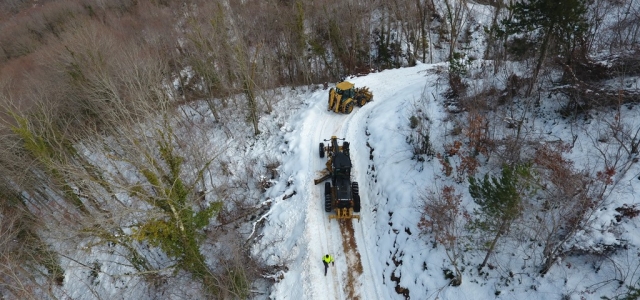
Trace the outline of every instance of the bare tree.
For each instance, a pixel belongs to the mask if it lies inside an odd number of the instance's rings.
[[[640,142],[640,124],[633,124],[633,119],[628,118],[621,109],[622,105],[618,105],[618,108],[611,121],[609,115],[598,117],[595,118],[595,128],[586,131],[592,142],[593,147],[599,152],[600,156],[603,160],[605,168],[611,168],[615,170],[619,173],[624,174],[630,167],[638,153]]]
[[[469,12],[468,3],[465,1],[452,1],[448,0],[443,2],[445,8],[441,8],[444,15],[445,25],[447,28],[447,40],[449,47],[448,60],[453,60],[457,47],[459,39],[467,21]]]
[[[5,202],[0,205],[0,293],[5,297],[25,299],[39,299],[46,295],[51,297],[57,285],[61,285],[64,278],[64,272],[58,263],[56,255],[50,251],[49,247],[41,240],[35,232],[41,225],[29,211],[22,204],[17,195],[8,195],[5,187],[0,192]],[[48,273],[42,272],[40,266],[44,266]]]
[[[55,261],[64,260],[63,266],[78,265],[99,273],[100,269],[85,261],[81,250],[91,249],[109,254],[119,266],[134,278],[152,281],[168,270],[186,270],[206,287],[228,288],[215,283],[238,283],[229,277],[237,271],[219,273],[209,265],[199,247],[204,241],[205,230],[222,206],[213,192],[216,188],[214,161],[222,150],[210,144],[210,139],[198,134],[198,128],[184,129],[197,123],[185,119],[187,108],[176,108],[172,90],[166,85],[171,69],[166,62],[177,57],[165,54],[169,44],[152,44],[159,41],[152,36],[143,38],[128,35],[124,27],[114,26],[112,22],[132,22],[131,18],[112,19],[106,12],[101,20],[80,16],[59,32],[59,41],[51,41],[49,50],[38,53],[40,64],[26,76],[13,78],[27,81],[1,89],[0,97],[2,110],[0,168],[3,183],[16,187],[23,196],[24,211],[47,225],[36,224],[33,234],[55,242],[51,251],[35,253],[42,259],[37,262],[51,273],[51,282],[59,281],[60,265]],[[260,49],[240,38],[238,44],[243,56],[227,61],[229,68],[223,68],[225,83],[230,83],[228,92],[245,92],[253,106],[252,124],[256,129],[259,112]],[[13,273],[5,272],[1,276],[29,276],[32,269],[16,268],[6,263]],[[248,285],[231,287],[234,295],[246,295]],[[236,200],[242,197],[229,192],[223,195]],[[211,47],[203,49],[232,50],[235,44],[230,43],[230,49]],[[32,285],[22,290],[29,292],[41,287]],[[239,268],[249,267],[244,261],[233,266]],[[239,219],[229,210],[228,220]],[[215,66],[225,60],[220,59],[210,63]],[[158,253],[165,253],[170,259],[162,259]],[[244,66],[239,72],[232,70],[238,66]],[[236,53],[225,51],[232,59]],[[244,82],[232,82],[241,77]],[[249,259],[245,252],[240,258]],[[256,182],[247,180],[246,186]]]
[[[563,151],[568,151],[568,145],[561,145],[554,147],[545,144],[536,151],[534,165],[543,183],[539,200],[531,203],[536,209],[528,214],[534,218],[531,219],[533,239],[539,241],[542,248],[541,255],[543,259],[540,271],[542,275],[546,274],[556,261],[568,252],[566,242],[573,238],[577,232],[584,229],[590,223],[592,214],[602,205],[607,188],[613,183],[611,177],[616,173],[608,170],[599,173],[595,180],[589,177],[586,173],[575,171],[573,167],[573,163],[562,156]]]
[[[455,271],[455,275],[450,284],[456,287],[462,283],[462,274],[459,268],[459,262],[462,257],[462,234],[464,225],[470,217],[461,205],[461,194],[456,194],[454,186],[444,186],[440,192],[429,191],[423,196],[422,211],[422,216],[419,225],[424,235],[433,235],[435,242],[440,244],[445,248],[445,252],[451,264]]]

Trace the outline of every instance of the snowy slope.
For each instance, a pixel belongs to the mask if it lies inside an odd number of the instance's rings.
[[[425,70],[427,65],[416,68],[386,71],[350,80],[358,87],[369,86],[374,94],[374,101],[348,115],[342,115],[327,111],[326,106],[327,90],[319,90],[308,96],[309,109],[302,112],[290,127],[295,129],[287,136],[292,154],[283,165],[283,172],[291,174],[298,194],[278,204],[284,211],[268,221],[265,239],[274,235],[294,242],[284,243],[273,251],[286,256],[291,263],[289,271],[279,283],[272,296],[276,299],[349,299],[345,283],[350,272],[355,272],[347,268],[347,260],[357,260],[352,263],[361,265],[363,272],[356,281],[355,295],[363,299],[387,299],[391,297],[390,291],[382,288],[384,284],[381,272],[377,242],[369,230],[375,228],[375,208],[379,205],[375,185],[367,171],[370,165],[367,128],[372,116],[382,111],[392,112],[408,104],[412,97],[426,82]],[[324,167],[325,160],[318,157],[318,143],[332,136],[344,138],[351,143],[351,155],[353,164],[352,177],[361,184],[362,209],[360,221],[352,220],[359,257],[346,257],[339,221],[328,219],[328,214],[324,212],[321,185],[315,186],[313,180]],[[325,278],[321,258],[326,252],[336,256],[336,265]],[[376,119],[376,123],[390,126],[398,120]],[[389,84],[389,78],[396,78],[396,84]],[[285,222],[282,217],[289,214],[293,216]],[[277,228],[276,232],[268,232]]]
[[[318,90],[299,94],[294,102],[303,103],[282,128],[286,132],[281,171],[289,183],[276,185],[270,192],[276,199],[262,233],[260,252],[254,253],[271,264],[283,264],[287,267],[268,296],[272,299],[410,299],[561,299],[592,299],[619,294],[625,284],[634,284],[638,275],[631,272],[640,265],[636,258],[623,267],[617,257],[611,257],[612,264],[595,262],[587,257],[569,257],[570,265],[557,264],[544,278],[537,275],[533,269],[511,270],[505,268],[521,264],[521,259],[512,257],[508,249],[498,251],[494,260],[504,260],[506,267],[478,275],[475,269],[483,257],[481,251],[469,251],[463,264],[463,284],[458,287],[449,286],[442,271],[451,267],[442,248],[433,246],[429,236],[421,236],[418,231],[420,196],[427,186],[437,185],[442,166],[435,160],[419,162],[413,160],[410,146],[407,142],[409,119],[419,99],[427,104],[421,106],[432,123],[431,132],[436,151],[441,151],[449,125],[443,106],[442,95],[445,86],[441,71],[446,65],[420,65],[415,67],[391,70],[348,79],[358,87],[369,86],[374,95],[374,101],[345,116],[326,111],[327,90]],[[352,179],[359,182],[362,201],[361,219],[347,224],[328,219],[328,213],[324,212],[322,184],[314,185],[313,180],[324,167],[325,159],[318,158],[318,143],[334,135],[351,142]],[[537,131],[552,131],[553,137],[571,138],[562,122],[554,119],[555,128],[548,129],[549,123],[538,120],[529,125]],[[636,203],[631,191],[639,183],[629,174],[626,191],[615,190],[618,203]],[[352,225],[358,253],[345,249],[345,230]],[[336,263],[325,278],[321,258],[326,252],[336,257]],[[589,155],[586,148],[575,148],[572,158]],[[628,174],[639,173],[637,164]],[[287,199],[281,197],[293,191],[295,195]],[[631,229],[636,227],[635,220],[629,220]],[[622,268],[630,275],[621,278]],[[464,191],[466,206],[471,201]],[[624,259],[629,253],[622,253],[619,259]],[[587,139],[580,136],[579,140],[584,143]],[[603,222],[613,218],[611,213]],[[598,272],[593,268],[599,263]]]
[[[446,112],[443,94],[446,90],[446,64],[420,64],[414,67],[389,70],[348,79],[358,87],[368,86],[374,94],[374,101],[346,115],[326,111],[328,91],[317,87],[290,89],[276,92],[273,112],[260,118],[261,136],[253,137],[242,116],[228,116],[224,123],[237,133],[238,139],[229,140],[223,132],[217,132],[205,104],[190,115],[206,143],[205,149],[218,149],[220,140],[224,141],[235,174],[241,175],[247,164],[264,164],[276,160],[281,162],[272,186],[262,195],[256,190],[248,197],[262,202],[266,213],[248,223],[245,231],[253,244],[252,254],[280,273],[269,274],[276,284],[257,283],[252,290],[256,299],[494,299],[598,299],[602,296],[614,297],[625,292],[628,285],[636,285],[640,276],[638,218],[626,217],[616,222],[617,208],[626,205],[631,207],[640,203],[640,165],[625,158],[625,173],[619,174],[603,209],[594,214],[592,224],[572,241],[584,246],[613,245],[624,242],[627,247],[600,255],[569,256],[556,263],[544,277],[539,276],[536,262],[525,256],[529,244],[507,239],[496,250],[489,262],[495,266],[478,275],[477,267],[483,259],[483,245],[468,245],[460,263],[463,279],[461,286],[450,286],[443,271],[452,268],[442,245],[435,244],[432,234],[421,234],[418,225],[421,215],[420,207],[427,190],[438,190],[452,181],[442,174],[442,166],[437,159],[415,160],[407,139],[410,133],[410,118],[418,112],[429,121],[430,139],[436,152],[444,152],[444,145],[452,142],[450,133],[455,117],[463,121],[463,113],[452,115]],[[171,279],[159,290],[129,273],[133,271],[117,260],[117,251],[109,247],[88,252],[71,247],[62,263],[66,271],[61,298],[86,299],[179,299],[200,297],[199,285],[186,274],[165,274]],[[606,122],[614,119],[615,111],[602,112],[571,124],[556,113],[558,99],[545,100],[525,126],[527,134],[549,141],[575,141],[575,146],[567,156],[576,162],[576,168],[591,166],[593,170],[602,170],[603,160],[597,149],[616,151],[615,139],[604,142],[608,134]],[[359,182],[362,207],[359,220],[342,221],[330,220],[324,209],[322,184],[313,185],[326,161],[318,156],[318,144],[334,135],[351,143],[352,180]],[[620,111],[622,123],[629,128],[640,128],[637,107],[626,106]],[[456,188],[463,197],[462,206],[470,212],[474,207],[464,181]],[[201,249],[211,262],[215,262],[220,250],[206,242]],[[332,253],[336,260],[325,278],[321,256]],[[95,260],[97,272],[91,269]]]

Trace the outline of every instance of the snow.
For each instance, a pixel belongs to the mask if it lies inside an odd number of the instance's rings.
[[[424,156],[422,161],[416,160],[408,141],[411,116],[428,119],[431,141],[437,153],[453,140],[449,133],[454,125],[443,95],[446,90],[446,64],[440,63],[384,71],[347,79],[359,87],[368,86],[373,93],[375,100],[347,115],[326,111],[328,91],[315,86],[283,89],[275,93],[274,110],[260,119],[260,136],[252,139],[250,128],[237,116],[222,116],[231,129],[218,131],[204,103],[186,108],[185,112],[197,127],[183,132],[209,145],[203,149],[211,158],[222,153],[233,173],[238,174],[249,164],[265,165],[274,160],[281,162],[276,179],[268,179],[272,185],[261,196],[249,190],[246,195],[265,211],[246,228],[247,239],[256,239],[251,253],[267,265],[279,267],[277,273],[264,276],[275,281],[274,286],[256,285],[255,299],[456,299],[597,299],[603,296],[613,297],[624,292],[627,285],[634,285],[640,277],[636,272],[640,264],[637,258],[640,243],[638,218],[625,217],[618,223],[616,207],[638,205],[640,166],[627,159],[621,159],[618,166],[628,171],[617,175],[604,207],[594,213],[589,226],[568,242],[574,249],[588,251],[601,250],[602,254],[569,255],[558,261],[544,277],[538,274],[539,258],[527,256],[527,244],[508,239],[498,247],[489,261],[494,267],[479,274],[476,268],[485,256],[483,251],[468,245],[459,264],[464,278],[461,286],[450,286],[443,271],[453,269],[442,245],[435,244],[432,234],[421,234],[418,224],[425,193],[453,183],[442,174],[442,167],[437,159]],[[198,285],[188,274],[166,275],[172,279],[160,293],[154,293],[140,277],[126,275],[135,272],[118,252],[125,252],[117,246],[96,247],[90,250],[82,243],[75,249],[68,249],[61,263],[66,271],[62,298],[77,299],[109,298],[116,299],[199,298]],[[615,110],[601,112],[583,120],[574,121],[560,117],[556,111],[560,99],[551,98],[534,111],[536,118],[524,120],[526,134],[548,141],[576,142],[568,157],[573,160],[577,169],[603,170],[604,162],[595,146],[610,154],[618,150],[614,138],[604,142],[600,137],[610,135],[605,124],[614,120]],[[314,185],[314,180],[325,166],[326,159],[318,156],[318,144],[334,135],[351,143],[352,180],[359,182],[362,207],[359,220],[339,221],[330,219],[324,209],[322,184]],[[620,111],[620,122],[629,128],[639,128],[638,107],[626,107]],[[117,162],[108,163],[108,157],[84,149],[83,153],[106,168],[127,170]],[[475,206],[464,182],[457,185],[457,192],[463,195],[462,207],[471,212]],[[206,244],[202,249],[211,265],[220,249]],[[321,257],[328,253],[336,258],[325,277]],[[151,260],[160,268],[171,260],[159,252]],[[474,61],[470,67],[477,71],[492,63],[488,61]],[[500,84],[500,74],[476,84]],[[607,252],[606,247],[625,245],[614,252]],[[97,274],[90,271],[94,261],[99,265]],[[518,120],[517,116],[504,116],[503,120]],[[122,201],[128,201],[126,193],[117,197]],[[226,180],[216,174],[204,176]],[[225,132],[236,133],[231,139]],[[492,170],[482,169],[480,175]],[[465,120],[462,113],[456,117]]]
[[[327,91],[318,86],[286,88],[276,92],[273,112],[263,115],[260,121],[261,135],[253,140],[239,116],[221,116],[237,136],[230,137],[216,130],[205,104],[187,109],[194,123],[200,124],[194,134],[212,147],[207,149],[211,158],[226,148],[224,157],[237,157],[229,163],[234,170],[252,163],[266,164],[270,160],[279,160],[278,176],[263,195],[249,195],[257,199],[257,205],[269,210],[251,223],[247,231],[247,238],[258,237],[251,253],[267,265],[284,267],[278,274],[268,274],[276,283],[264,293],[255,295],[255,299],[406,299],[402,292],[412,299],[598,299],[602,296],[613,297],[624,292],[625,285],[635,285],[640,278],[638,218],[623,218],[618,224],[616,207],[637,205],[640,201],[640,166],[625,159],[619,163],[628,171],[616,176],[604,208],[595,212],[587,229],[578,233],[571,244],[586,251],[624,243],[625,247],[600,255],[571,255],[556,263],[543,278],[537,273],[540,262],[521,255],[527,252],[526,245],[510,240],[499,246],[490,261],[496,263],[496,267],[479,275],[476,268],[483,259],[483,251],[474,249],[464,252],[461,264],[463,279],[462,286],[450,286],[442,271],[452,268],[443,246],[434,243],[433,236],[421,233],[417,225],[421,217],[420,206],[427,190],[437,190],[447,183],[438,159],[425,157],[424,161],[416,160],[407,139],[410,134],[409,120],[418,110],[429,120],[431,141],[437,152],[442,152],[444,145],[452,141],[449,132],[453,126],[443,95],[447,87],[446,63],[419,64],[414,67],[388,70],[347,79],[358,87],[368,86],[375,97],[373,101],[347,115],[327,111]],[[575,121],[564,119],[556,112],[562,99],[551,93],[534,112],[535,119],[522,120],[527,135],[540,137],[541,141],[576,142],[568,157],[574,161],[577,169],[603,170],[604,160],[595,147],[600,147],[612,160],[617,146],[612,140],[600,142],[601,138],[611,138],[605,124],[612,121],[615,111],[600,112],[584,120]],[[331,220],[324,210],[322,185],[313,185],[326,161],[318,156],[318,144],[334,135],[351,143],[352,180],[359,182],[362,207],[359,220],[341,221]],[[128,299],[180,298],[186,295],[198,298],[197,287],[186,274],[180,274],[180,280],[171,284],[165,295],[147,294],[143,280],[105,274],[124,274],[128,269],[116,265],[125,264],[123,257],[93,250],[88,256],[105,263],[95,280],[99,282],[99,298]],[[93,295],[83,292],[93,283],[88,270],[71,259],[62,259],[67,273],[64,288],[69,299],[94,299]],[[490,84],[503,89],[509,74],[502,72],[473,80],[470,87],[479,89]],[[629,128],[640,128],[637,106],[626,107],[620,111],[622,123]],[[480,57],[482,40],[475,31],[467,57]],[[475,5],[482,12],[474,15],[478,24],[490,24],[489,6]],[[456,187],[463,196],[463,205],[469,212],[475,207],[463,182]],[[492,62],[475,59],[467,66],[474,71],[492,69]],[[334,256],[335,263],[325,277],[321,257],[328,253]],[[625,89],[639,91],[640,77],[627,77],[623,83]],[[528,73],[527,68],[505,61],[505,68],[518,75]],[[353,228],[355,250],[348,245],[347,228]],[[86,153],[99,161],[108,159],[93,153]],[[517,116],[505,116],[504,121],[518,120]],[[620,85],[621,81],[611,80],[608,85]],[[241,135],[250,137],[246,143]],[[491,170],[481,169],[481,175]],[[108,251],[119,251],[117,246]]]
[[[395,287],[406,288],[411,299],[537,299],[543,298],[593,299],[622,292],[614,278],[625,280],[625,284],[634,284],[637,276],[621,278],[616,268],[631,270],[639,264],[625,267],[619,259],[625,258],[624,251],[609,258],[613,263],[582,256],[570,256],[557,263],[545,277],[539,276],[531,266],[507,279],[508,269],[492,271],[481,277],[475,269],[483,255],[468,255],[461,287],[452,287],[443,275],[443,270],[451,267],[441,246],[433,247],[430,236],[420,235],[418,229],[420,197],[427,187],[440,184],[441,168],[437,160],[415,161],[407,140],[409,119],[419,101],[427,101],[422,106],[432,125],[430,129],[434,144],[440,152],[448,127],[442,96],[443,90],[438,70],[447,66],[442,64],[420,64],[415,67],[390,70],[348,79],[358,87],[368,86],[374,94],[374,101],[346,115],[336,114],[326,110],[326,90],[303,92],[296,97],[302,105],[283,126],[286,143],[281,170],[283,178],[291,178],[291,185],[285,189],[283,184],[274,186],[270,192],[283,195],[295,190],[297,194],[287,199],[276,199],[262,233],[260,244],[271,245],[254,254],[271,263],[286,263],[287,269],[268,295],[272,299],[350,299],[346,285],[349,274],[357,271],[347,267],[348,256],[343,248],[341,227],[337,220],[329,220],[328,213],[324,212],[321,185],[315,186],[312,181],[324,167],[325,160],[318,157],[318,143],[335,135],[351,143],[351,156],[353,163],[352,179],[359,182],[362,201],[361,220],[346,221],[352,223],[362,270],[356,281],[355,294],[360,299],[405,299]],[[618,245],[620,238],[605,229],[610,228],[616,213],[610,209],[601,211],[593,218],[602,224],[592,227],[592,232],[582,232],[575,238],[581,246]],[[569,125],[555,118],[531,121],[534,132],[549,132],[550,140],[559,139],[570,141],[572,136],[567,129]],[[611,197],[616,203],[637,203],[634,193],[639,183],[635,175],[627,175],[615,189]],[[575,150],[570,156],[578,160],[592,156],[590,140],[580,131]],[[636,219],[629,219],[623,235],[629,246],[637,247],[639,241],[635,232]],[[504,260],[505,266],[521,264],[521,258],[510,257],[509,245],[495,254],[495,261]],[[321,258],[327,252],[337,259],[325,278]],[[634,119],[635,108],[628,112],[626,119]],[[634,165],[628,174],[638,173],[638,166]],[[593,263],[600,265],[598,273],[594,271]]]
[[[279,283],[271,297],[279,299],[347,299],[341,287],[348,271],[345,266],[346,260],[342,246],[340,229],[336,221],[330,221],[323,209],[320,187],[313,184],[313,180],[324,167],[324,160],[318,157],[318,143],[333,136],[344,138],[351,143],[351,154],[353,165],[352,177],[360,183],[368,182],[367,189],[361,184],[362,205],[361,221],[354,224],[358,249],[369,249],[373,252],[359,251],[364,271],[359,281],[364,285],[359,296],[365,299],[387,299],[391,297],[388,291],[379,288],[384,285],[380,272],[380,254],[375,249],[382,248],[373,237],[364,234],[366,228],[376,228],[376,218],[367,212],[373,213],[381,197],[376,194],[375,185],[369,179],[369,150],[366,145],[392,146],[391,151],[404,151],[406,158],[394,157],[381,167],[395,175],[400,162],[411,157],[402,136],[391,135],[395,140],[385,140],[386,133],[367,136],[368,131],[378,133],[379,129],[393,132],[400,128],[399,122],[406,121],[397,119],[397,108],[408,105],[415,89],[421,90],[420,86],[425,83],[426,64],[419,69],[408,72],[388,71],[349,80],[359,86],[369,86],[374,94],[374,101],[348,115],[339,115],[326,110],[326,90],[321,90],[302,96],[310,101],[308,110],[301,112],[293,131],[286,136],[292,154],[281,167],[284,174],[293,174],[296,195],[275,205],[265,230],[263,238],[276,241],[283,238],[289,241],[260,254],[266,258],[277,255],[289,257],[291,269]],[[336,265],[325,279],[323,272],[323,266],[320,259],[324,253],[330,253],[336,257]],[[388,81],[391,75],[399,81],[391,90],[378,87],[391,86]]]

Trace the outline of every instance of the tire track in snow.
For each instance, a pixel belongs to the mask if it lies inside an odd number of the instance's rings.
[[[374,262],[381,263],[376,260],[378,253],[376,243],[367,232],[373,230],[375,226],[375,216],[374,205],[376,196],[370,192],[371,185],[375,185],[367,175],[367,171],[370,163],[370,150],[367,145],[369,138],[367,131],[370,122],[379,122],[384,121],[370,119],[377,107],[383,103],[401,96],[398,92],[403,89],[399,85],[395,90],[383,89],[375,89],[379,86],[383,87],[387,85],[386,76],[379,74],[371,74],[361,79],[357,78],[349,80],[359,86],[369,86],[374,94],[374,101],[354,111],[354,118],[349,120],[344,126],[351,129],[347,137],[352,141],[351,154],[353,168],[352,173],[353,179],[360,182],[360,195],[362,200],[361,221],[354,224],[354,240],[361,256],[359,262],[362,267],[362,273],[359,279],[361,299],[389,299],[395,297],[384,290],[385,284],[382,278],[382,271]],[[425,78],[418,74],[410,75],[405,83],[407,86],[418,83]]]
[[[316,100],[303,122],[303,126],[301,143],[312,145],[310,153],[302,154],[300,162],[306,176],[305,193],[308,197],[305,214],[304,237],[308,245],[304,260],[302,282],[305,297],[312,299],[364,299],[390,299],[397,295],[390,292],[382,277],[383,267],[377,259],[375,232],[368,232],[376,228],[375,201],[375,191],[370,189],[376,186],[367,175],[370,152],[366,145],[368,141],[366,127],[372,123],[385,121],[371,119],[376,113],[376,107],[388,100],[393,100],[401,96],[402,85],[393,90],[387,89],[376,90],[376,86],[384,86],[386,75],[380,74],[372,74],[366,77],[350,79],[358,86],[370,86],[377,100],[354,110],[349,116],[326,111],[326,90],[319,91],[311,97]],[[340,138],[344,138],[351,143],[352,179],[360,183],[360,194],[362,201],[361,220],[346,220],[338,221],[328,220],[329,213],[324,212],[324,195],[322,187],[313,184],[313,180],[318,177],[318,172],[325,168],[326,159],[320,159],[317,155],[317,144],[335,135]],[[327,253],[333,254],[336,259],[336,267],[330,266],[330,275],[324,278],[321,256]],[[408,75],[404,86],[424,84],[425,76],[420,72]]]
[[[351,174],[352,180],[360,182],[360,196],[362,200],[362,207],[360,215],[361,220],[352,220],[344,225],[346,235],[343,238],[343,243],[347,244],[349,248],[347,251],[353,250],[352,261],[349,266],[352,278],[350,285],[354,294],[354,298],[361,299],[384,299],[378,291],[379,285],[376,279],[377,278],[370,258],[369,251],[374,249],[369,249],[364,241],[364,234],[365,230],[362,219],[373,217],[366,214],[369,200],[367,190],[365,187],[366,177],[358,174],[366,174],[366,169],[361,170],[361,164],[359,162],[362,157],[368,157],[368,151],[363,154],[358,150],[367,146],[361,144],[361,140],[367,140],[361,136],[365,134],[362,130],[362,126],[365,122],[375,102],[371,102],[352,113],[353,117],[348,120],[344,126],[350,129],[346,136],[352,143],[350,149],[353,168]]]
[[[344,220],[339,223],[342,239],[342,243],[347,264],[347,268],[346,283],[344,287],[347,299],[360,299],[359,285],[359,279],[363,272],[363,268],[361,262],[361,257],[356,244],[353,224],[354,220]]]
[[[312,244],[317,244],[312,241],[320,238],[321,249],[309,249],[306,260],[312,270],[304,283],[312,286],[314,299],[381,299],[379,290],[378,277],[372,273],[375,269],[372,265],[366,245],[364,235],[365,227],[357,220],[329,220],[329,214],[324,211],[324,196],[321,184],[315,186],[312,181],[319,176],[317,172],[325,168],[326,159],[321,159],[313,152],[308,158],[309,173],[308,177],[309,181],[307,188],[311,189],[306,221],[306,236]],[[352,144],[351,157],[354,167],[352,171],[352,180],[365,179],[365,176],[358,176],[359,171],[355,163],[359,158],[358,153],[353,146],[358,134],[364,134],[359,128],[361,124],[365,124],[369,109],[357,114],[367,106],[355,110],[349,115],[337,114],[326,110],[326,97],[321,97],[320,103],[315,104],[310,117],[305,120],[304,127],[310,142],[316,145],[333,136],[340,138],[346,138]],[[336,259],[336,267],[330,266],[331,277],[324,280],[318,280],[313,274],[318,274],[323,277],[323,267],[320,258],[327,253],[332,253]],[[314,265],[319,265],[321,272],[313,272]],[[362,251],[358,248],[359,244],[366,246]],[[368,193],[361,190],[361,195],[366,197]],[[364,169],[361,174],[366,174]],[[349,138],[356,136],[353,140]]]
[[[358,280],[363,270],[360,260],[360,254],[357,248],[354,237],[353,220],[342,220],[330,221],[329,214],[321,210],[325,221],[332,227],[336,227],[332,224],[337,224],[337,231],[341,241],[340,245],[342,246],[339,253],[344,256],[346,271],[342,277],[335,276],[335,286],[340,286],[342,293],[340,299],[344,299],[355,300],[360,299],[359,284]],[[354,112],[348,115],[341,115],[330,112],[326,112],[339,122],[334,123],[331,135],[326,137],[335,136],[339,138],[345,138],[350,127],[348,125],[354,117]],[[330,126],[324,126],[323,130],[325,133]],[[320,197],[320,203],[324,199]],[[337,241],[334,236],[334,241]]]
[[[358,222],[353,220],[340,220],[332,221],[328,218],[330,214],[323,211],[325,219],[331,223],[337,224],[338,232],[341,242],[342,250],[341,255],[344,256],[346,271],[343,275],[344,281],[341,285],[344,294],[341,299],[358,300],[362,295],[360,289],[361,285],[359,279],[363,271],[360,254],[355,241],[355,236],[353,222]],[[333,134],[339,138],[346,138],[346,136],[351,130],[351,121],[355,119],[356,109],[351,114],[347,115],[336,114],[330,111],[326,113],[341,117],[341,121],[336,129],[333,130]],[[349,156],[353,161],[353,153]],[[345,140],[352,143],[350,139]],[[335,214],[333,211],[331,214]]]
[[[310,196],[307,206],[305,225],[305,237],[309,242],[309,246],[305,260],[307,267],[307,273],[303,278],[303,282],[307,295],[311,295],[315,299],[346,299],[343,293],[341,277],[337,275],[336,268],[332,266],[325,278],[321,257],[327,253],[335,254],[342,252],[341,243],[334,243],[340,230],[331,224],[325,214],[323,204],[324,198],[320,188],[314,185],[313,181],[325,166],[326,161],[319,158],[316,153],[309,153],[307,157],[306,166],[308,166],[307,187]],[[342,122],[339,116],[333,116],[328,114],[325,109],[326,101],[319,101],[313,108],[304,123],[304,128],[303,132],[310,141],[316,145],[332,135],[337,135],[342,128]],[[314,245],[320,245],[319,249],[314,249]]]

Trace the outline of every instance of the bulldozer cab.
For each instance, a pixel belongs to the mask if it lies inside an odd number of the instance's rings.
[[[349,178],[350,176],[351,162],[349,157],[345,154],[341,152],[337,152],[333,158],[332,159],[332,168],[334,171],[334,176],[337,177]]]
[[[354,85],[353,83],[346,81],[345,81],[338,83],[336,86],[336,92],[341,95],[342,95],[343,99],[353,98],[355,96]]]

